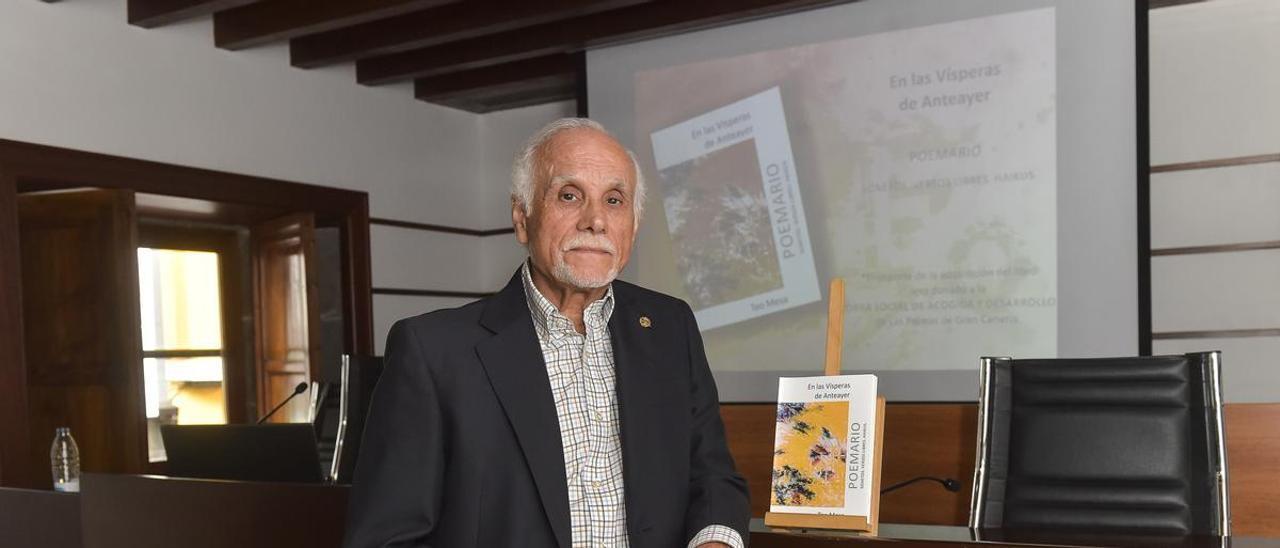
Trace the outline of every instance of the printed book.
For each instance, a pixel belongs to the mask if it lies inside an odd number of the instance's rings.
[[[870,515],[875,487],[874,479],[877,395],[877,378],[873,375],[835,375],[779,379],[770,512],[862,516]]]

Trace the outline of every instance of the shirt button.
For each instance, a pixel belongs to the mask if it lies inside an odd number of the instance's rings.
[[[598,410],[593,410],[593,414],[596,420],[603,421],[603,414]]]
[[[593,488],[599,490],[600,488],[600,482],[598,481],[592,481],[591,484]]]

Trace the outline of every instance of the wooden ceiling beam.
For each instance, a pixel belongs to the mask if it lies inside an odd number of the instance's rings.
[[[296,38],[290,41],[291,65],[302,68],[311,68],[376,55],[392,53],[529,27],[641,4],[652,0],[542,0],[537,2],[525,0],[484,0],[458,3]]]
[[[558,85],[567,85],[571,92],[583,69],[584,57],[582,53],[572,54],[558,54],[433,77],[415,79],[415,98],[430,102],[439,102],[464,97],[517,94],[524,90],[538,90]]]
[[[1148,0],[1148,9],[1155,9],[1202,2],[1206,0]]]
[[[263,0],[254,4],[216,13],[214,17],[215,46],[226,49],[241,49],[274,41],[320,32],[454,3],[460,0]]]
[[[433,99],[428,101],[432,103],[477,113],[485,113],[553,102],[574,100],[577,96],[576,91],[576,82],[572,80],[554,79],[547,79],[537,82],[532,82],[513,90],[495,89]]]
[[[128,0],[127,7],[127,16],[129,24],[146,28],[152,28],[185,20],[205,16],[221,11],[248,5],[260,0]]]
[[[578,99],[581,79],[585,77],[585,55],[581,52],[572,54],[558,54],[435,77],[415,79],[415,97],[424,101],[478,113],[483,113],[557,101]]]
[[[590,46],[649,38],[749,19],[844,3],[851,0],[701,0],[694,2],[679,0],[660,0],[652,3],[514,31],[368,58],[357,61],[357,79],[361,84],[378,85],[488,66],[559,53],[582,50]]]

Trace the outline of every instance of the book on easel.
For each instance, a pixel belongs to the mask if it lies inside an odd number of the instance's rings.
[[[855,530],[870,530],[870,523],[863,525],[874,512],[874,506],[878,501],[877,462],[878,447],[877,378],[873,375],[838,375],[780,379],[777,409],[770,512],[773,523],[783,526],[844,529],[842,521]],[[806,516],[817,516],[825,519],[793,519]]]
[[[850,530],[877,534],[883,433],[884,398],[878,396],[878,381],[875,375],[840,375],[840,354],[842,334],[844,293],[843,280],[837,279],[831,282],[825,376],[779,378],[770,510],[765,516],[765,524],[774,527]]]

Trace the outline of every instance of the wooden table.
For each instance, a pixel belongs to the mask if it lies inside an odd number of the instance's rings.
[[[851,532],[787,530],[767,527],[759,517],[751,521],[751,548],[832,548],[874,544],[905,548],[988,547],[1000,546],[1029,547],[1200,548],[1247,548],[1267,546],[1280,546],[1280,539],[1204,536],[1166,536],[1099,534],[1071,531],[971,530],[965,527],[899,524],[880,524],[879,536],[874,537]]]
[[[0,487],[0,548],[238,548],[268,546],[275,548],[341,548],[349,488],[342,486],[190,479],[153,476],[86,474],[82,479],[82,493],[78,495]],[[879,537],[832,531],[800,531],[769,528],[758,518],[751,521],[751,548],[832,548],[887,543],[894,547],[943,548],[947,547],[1036,546],[1151,548],[1248,548],[1280,545],[1280,539],[1237,537],[1163,537],[1086,534],[1078,531],[972,531],[963,527],[892,524],[881,524]]]

